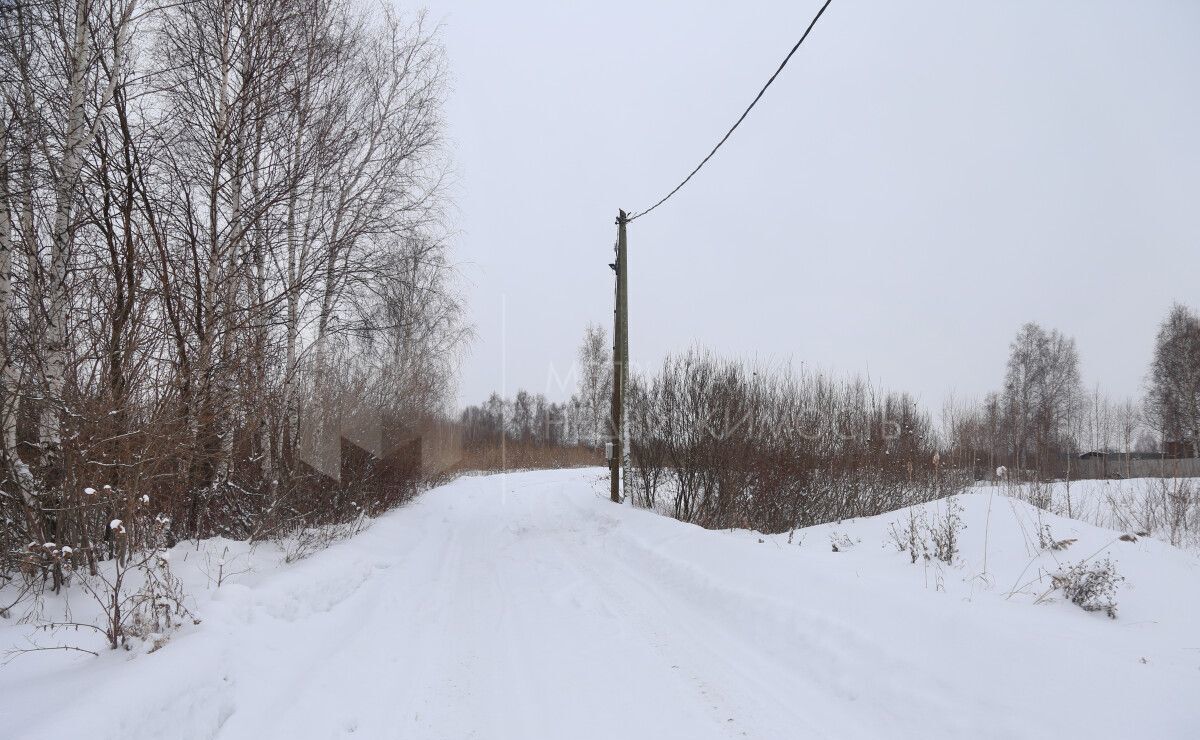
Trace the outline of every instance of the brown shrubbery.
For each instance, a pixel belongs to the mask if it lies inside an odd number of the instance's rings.
[[[586,446],[542,446],[517,442],[506,444],[479,444],[465,449],[458,470],[465,472],[497,472],[507,470],[554,469],[580,467],[600,466],[605,464],[603,452]]]
[[[959,492],[966,482],[956,473],[941,468],[931,421],[907,395],[879,392],[860,379],[837,381],[819,373],[770,372],[696,351],[667,359],[656,376],[635,379],[630,402],[631,489],[637,503],[707,527],[747,527],[771,533],[851,517],[872,515]]]

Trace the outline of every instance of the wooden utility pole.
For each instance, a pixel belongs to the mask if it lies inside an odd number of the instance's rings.
[[[627,243],[626,236],[627,214],[620,209],[617,220],[618,234],[616,249],[616,259],[613,265],[615,272],[615,288],[612,396],[610,441],[610,497],[613,502],[620,503],[622,491],[621,482],[625,467],[627,447],[625,394],[628,381],[628,295]]]

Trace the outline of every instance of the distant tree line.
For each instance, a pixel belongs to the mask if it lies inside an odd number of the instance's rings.
[[[1196,455],[1200,424],[1200,319],[1187,306],[1175,305],[1160,327],[1144,400],[1112,401],[1098,388],[1084,389],[1075,339],[1028,322],[1012,341],[1001,389],[978,403],[947,400],[937,422],[907,394],[876,388],[860,378],[768,368],[717,357],[701,349],[668,357],[656,372],[633,374],[628,403],[631,467],[625,491],[636,503],[706,527],[738,526],[773,532],[848,517],[871,515],[958,492],[972,481],[1002,476],[1013,481],[1081,476],[1079,457],[1086,452],[1133,455]],[[549,467],[565,464],[563,455],[531,455],[529,450],[587,449],[596,454],[572,458],[569,464],[601,464],[604,443],[611,438],[611,357],[604,329],[588,326],[574,370],[578,390],[567,402],[555,403],[523,390],[509,400],[494,394],[486,403],[466,408],[461,416],[465,446],[475,454],[468,467]]]
[[[510,400],[493,393],[485,403],[468,407],[461,413],[463,444],[468,448],[497,445],[503,438],[506,442],[544,447],[575,444],[577,440],[570,413],[571,405],[548,402],[544,394],[533,394],[520,389]]]
[[[562,403],[548,401],[545,394],[519,390],[510,399],[493,392],[485,403],[466,407],[460,414],[464,447],[471,448],[497,446],[502,442],[542,447],[569,447],[578,446],[600,449],[609,438],[609,412],[611,401],[612,364],[607,335],[602,327],[589,323],[577,355],[577,360],[566,377],[574,381],[577,390],[570,399]]]
[[[881,391],[860,378],[839,379],[814,371],[773,370],[718,358],[700,349],[666,359],[657,373],[636,376],[629,401],[632,474],[627,492],[637,503],[707,527],[743,527],[773,532],[849,517],[871,515],[955,492],[964,481],[940,465],[937,436],[930,418],[907,394]]]
[[[986,396],[980,404],[948,402],[943,411],[944,444],[954,464],[983,478],[1002,465],[1010,475],[1021,477],[1059,478],[1075,474],[1071,467],[1082,453],[1106,453],[1117,457],[1155,454],[1166,457],[1200,457],[1200,318],[1190,308],[1176,303],[1160,325],[1142,399],[1111,400],[1098,387],[1087,391],[1082,384],[1074,339],[1032,323],[1024,325],[1012,343],[1002,390]]]
[[[1080,477],[1080,456],[1088,451],[1128,459],[1135,455],[1200,456],[1200,319],[1190,308],[1175,304],[1159,328],[1143,400],[1111,401],[1099,388],[1084,390],[1075,340],[1032,322],[1022,327],[1011,345],[1002,388],[975,405],[948,400],[938,424],[906,394],[882,391],[857,378],[838,379],[819,373],[769,369],[715,357],[701,349],[668,358],[656,373],[634,375],[629,404],[631,471],[626,491],[637,503],[707,527],[740,526],[771,532],[848,517],[878,514],[912,503],[955,493],[974,480],[1003,477],[1014,480]],[[1119,474],[1119,463],[1108,472]]]

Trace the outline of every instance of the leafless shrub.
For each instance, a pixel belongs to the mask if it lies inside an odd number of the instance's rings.
[[[350,538],[359,533],[369,525],[369,520],[364,511],[352,520],[342,523],[317,526],[301,526],[277,539],[277,543],[284,555],[284,562],[291,563],[301,560],[327,548],[336,543]]]
[[[101,569],[94,575],[80,575],[82,587],[101,608],[105,623],[102,630],[112,650],[126,645],[129,638],[143,639],[151,643],[151,650],[157,650],[169,637],[169,633],[183,624],[184,619],[196,620],[184,604],[185,595],[181,581],[170,572],[170,552],[166,549],[166,534],[170,520],[160,515],[152,518],[143,508],[136,515],[137,524],[149,532],[144,548],[125,550],[111,562],[111,569]],[[120,520],[112,520],[110,527],[118,538],[124,538],[129,526]]]
[[[1061,551],[1066,549],[1077,541],[1075,538],[1057,539],[1052,533],[1049,524],[1045,524],[1038,528],[1039,547],[1043,550]]]
[[[1052,584],[1055,589],[1061,590],[1066,598],[1086,611],[1099,611],[1114,619],[1117,615],[1117,603],[1114,598],[1119,585],[1125,578],[1119,575],[1110,559],[1106,557],[1100,561],[1084,561],[1069,567],[1052,576]]]
[[[908,520],[899,530],[893,521],[889,527],[889,536],[899,552],[907,552],[910,557],[910,562],[915,564],[919,558],[929,559],[930,555],[930,547],[927,539],[928,525],[924,508],[918,507],[910,507]]]
[[[37,599],[31,604],[24,619],[42,632],[59,635],[70,632],[92,632],[102,634],[110,649],[129,648],[131,639],[144,641],[153,652],[166,643],[172,631],[188,620],[197,621],[188,608],[182,582],[172,574],[165,539],[169,521],[161,515],[152,517],[144,505],[136,511],[133,521],[111,520],[110,528],[119,540],[125,540],[130,530],[136,527],[145,532],[143,547],[126,549],[94,573],[79,569],[69,547],[59,548],[56,556],[63,565],[63,569],[98,606],[101,616],[100,624],[44,617]],[[47,647],[38,646],[13,652],[19,654],[47,649],[65,649],[93,652],[78,646],[67,644]]]
[[[955,497],[946,499],[946,509],[944,514],[935,514],[929,528],[929,532],[934,558],[951,565],[959,553],[960,539],[960,532],[966,527],[961,518],[962,507]]]
[[[831,548],[832,552],[845,552],[853,547],[861,541],[851,539],[848,534],[832,531],[830,535]]]
[[[1155,535],[1175,546],[1193,546],[1200,543],[1200,496],[1195,479],[1171,477],[1148,478],[1113,486],[1106,494],[1104,511],[1095,523],[1101,526],[1141,533],[1146,536]]]
[[[960,533],[966,527],[961,518],[962,507],[955,497],[946,499],[945,514],[935,512],[931,519],[925,507],[911,507],[908,512],[908,520],[899,528],[896,522],[890,523],[888,537],[899,552],[908,553],[913,564],[920,559],[928,560],[935,559],[951,565],[958,555],[960,547]]]
[[[1155,488],[1153,495],[1160,500],[1169,542],[1174,545],[1180,545],[1200,532],[1200,499],[1195,488],[1195,479],[1183,478],[1160,478],[1151,480]]]
[[[186,596],[182,582],[172,574],[169,565],[169,551],[159,550],[133,566],[139,569],[142,585],[130,601],[127,622],[121,629],[123,636],[141,639],[151,644],[151,651],[161,648],[168,640],[171,632],[184,624],[184,619],[198,622],[184,603]]]
[[[1039,480],[1034,480],[1019,486],[1020,498],[1026,501],[1037,508],[1048,512],[1052,510],[1053,502],[1053,484]]]
[[[205,565],[200,569],[208,580],[210,587],[220,588],[226,579],[250,572],[250,568],[246,561],[245,554],[240,555],[230,558],[228,545],[226,546],[219,557],[214,559],[211,552],[205,552]]]

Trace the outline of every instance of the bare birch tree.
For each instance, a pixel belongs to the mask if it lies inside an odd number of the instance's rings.
[[[1146,403],[1147,416],[1157,427],[1168,442],[1186,443],[1193,457],[1200,457],[1200,318],[1189,308],[1181,304],[1175,304],[1159,328],[1149,375]]]
[[[4,27],[0,122],[0,444],[4,464],[0,519],[16,522],[14,538],[68,543],[92,563],[122,549],[106,526],[152,496],[175,537],[221,533],[258,536],[269,521],[335,520],[348,498],[326,495],[335,486],[294,455],[304,398],[325,383],[351,392],[378,413],[444,416],[466,330],[448,253],[442,117],[445,82],[442,48],[423,16],[373,11],[348,0],[197,0],[180,4],[139,3],[135,0],[44,0],[0,6]]]

